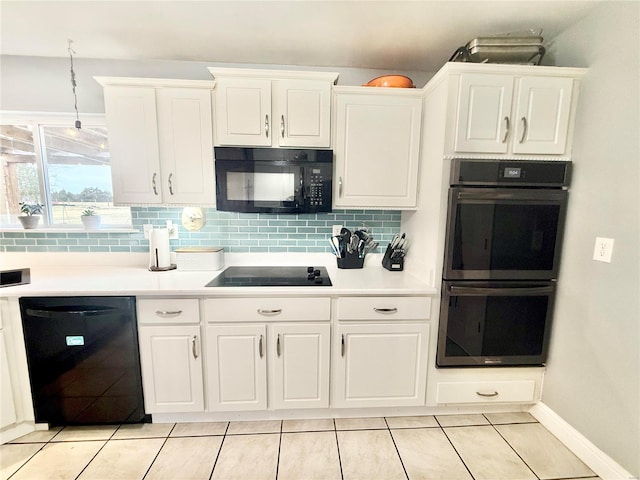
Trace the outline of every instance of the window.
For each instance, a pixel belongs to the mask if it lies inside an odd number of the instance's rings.
[[[74,128],[74,117],[46,116],[33,120],[17,117],[13,118],[3,115],[0,127],[0,164],[1,168],[0,187],[2,198],[0,205],[0,224],[17,225],[21,202],[45,204],[44,225],[50,227],[81,226],[80,213],[92,206],[101,217],[103,226],[131,226],[131,216],[130,207],[114,207],[107,132],[103,119],[92,118],[88,121],[84,119],[81,130]]]

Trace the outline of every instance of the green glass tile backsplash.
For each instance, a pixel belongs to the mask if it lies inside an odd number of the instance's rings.
[[[144,224],[151,224],[157,227],[164,227],[168,219],[179,226],[179,238],[170,241],[172,249],[187,246],[222,246],[228,252],[331,252],[328,241],[332,233],[332,226],[339,224],[352,230],[366,226],[380,246],[378,253],[400,229],[400,212],[383,210],[335,210],[331,213],[292,215],[248,214],[218,211],[214,209],[205,209],[206,225],[199,232],[189,232],[181,224],[182,208],[168,207],[131,207],[133,227],[139,231],[135,233],[106,233],[77,231],[66,233],[29,232],[25,229],[8,232],[0,232],[0,252],[148,252],[148,240],[144,239],[142,231]]]

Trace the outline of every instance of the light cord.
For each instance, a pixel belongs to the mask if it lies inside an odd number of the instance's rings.
[[[71,69],[70,67],[72,89],[74,97],[74,107],[76,114],[75,128],[79,130],[81,129],[81,123],[79,117],[78,109],[77,104],[76,84],[75,73],[73,65],[73,54],[76,52],[70,47],[74,40],[68,39],[68,50],[70,57],[70,61]]]

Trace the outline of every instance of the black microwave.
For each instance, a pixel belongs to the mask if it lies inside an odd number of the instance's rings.
[[[259,213],[293,214],[327,212],[331,212],[332,200],[333,150],[225,147],[215,147],[216,197],[216,209],[224,211]]]

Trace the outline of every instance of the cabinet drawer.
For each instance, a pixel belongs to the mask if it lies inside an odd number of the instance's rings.
[[[207,322],[227,322],[304,321],[308,320],[315,321],[329,321],[331,313],[331,298],[288,298],[270,297],[268,298],[233,298],[211,299],[205,300],[205,317]]]
[[[200,320],[198,299],[181,299],[169,298],[167,299],[146,299],[137,301],[138,319],[138,324],[197,324]]]
[[[338,299],[337,315],[339,320],[379,320],[388,321],[396,319],[407,320],[424,320],[430,318],[431,299],[428,297],[344,297]]]
[[[536,384],[534,380],[523,380],[521,381],[490,381],[468,382],[442,382],[437,384],[436,403],[441,404],[484,403],[533,403]]]

